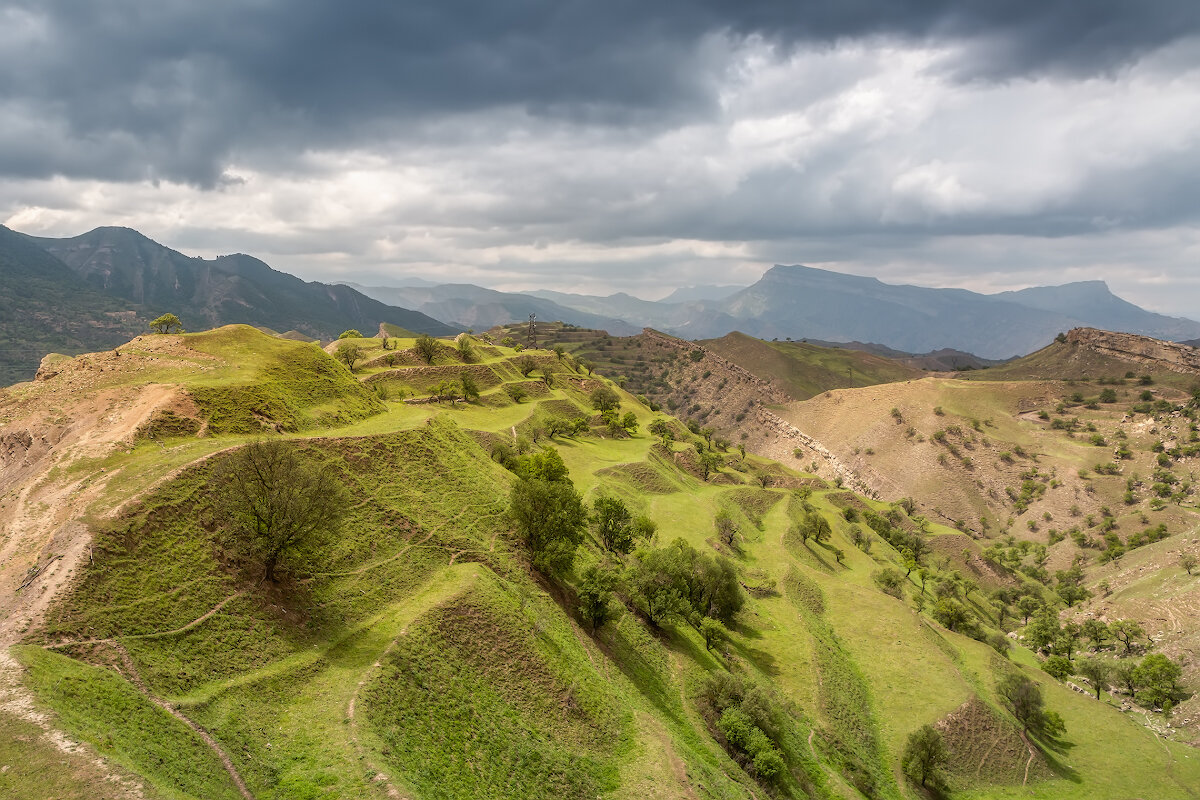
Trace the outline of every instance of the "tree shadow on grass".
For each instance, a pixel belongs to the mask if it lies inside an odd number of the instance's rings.
[[[819,547],[823,548],[834,560],[835,564],[829,564],[822,555],[814,551],[813,553],[826,569],[831,572],[835,572],[835,567],[841,567],[844,571],[850,568],[843,563],[838,561],[836,555],[838,549],[827,543],[823,542],[818,542]]]
[[[1082,782],[1082,777],[1079,772],[1058,758],[1055,754],[1064,756],[1075,747],[1075,743],[1056,737],[1045,736],[1036,738],[1030,737],[1050,769],[1058,777],[1078,784]]]
[[[731,639],[728,646],[744,658],[753,663],[765,674],[776,678],[780,673],[776,657],[764,650],[759,649],[745,643],[740,643]]]

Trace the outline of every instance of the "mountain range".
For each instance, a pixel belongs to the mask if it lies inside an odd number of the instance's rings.
[[[27,236],[0,226],[0,315],[0,381],[30,380],[41,357],[52,351],[75,353],[112,346],[146,330],[146,321],[168,311],[177,314],[186,329],[200,329],[240,322],[279,331],[296,331],[312,338],[333,339],[346,329],[359,329],[370,336],[383,321],[414,332],[445,336],[459,330],[421,313],[386,305],[344,285],[304,281],[248,255],[237,254],[208,259],[186,256],[127,228],[103,227],[75,237],[61,239]]]
[[[599,297],[543,292],[531,293],[572,308],[616,317],[636,325],[651,326],[687,339],[718,338],[735,329],[759,338],[815,339],[831,342],[868,342],[907,353],[925,353],[951,348],[991,359],[1003,359],[1028,353],[1048,344],[1059,333],[1077,327],[1096,327],[1178,341],[1200,337],[1200,322],[1148,312],[1112,294],[1103,281],[1095,280],[988,295],[961,289],[940,289],[887,284],[875,279],[801,266],[776,265],[754,284],[720,299],[686,303],[649,302],[621,294]]]
[[[533,294],[507,293],[470,284],[447,284],[427,286],[363,286],[352,282],[347,285],[367,296],[388,304],[417,310],[431,317],[469,328],[480,330],[526,319],[532,314],[542,320],[564,321],[584,327],[603,329],[617,336],[635,335],[641,329],[616,316],[597,314],[563,305]]]
[[[352,327],[371,334],[382,321],[413,332],[446,335],[465,328],[478,330],[535,317],[627,336],[647,326],[687,339],[716,339],[736,330],[763,339],[822,341],[904,356],[954,350],[993,360],[1006,359],[1044,347],[1059,333],[1078,327],[1095,327],[1177,341],[1200,340],[1200,322],[1149,312],[1114,295],[1103,281],[1095,280],[986,295],[962,289],[937,289],[884,283],[876,279],[801,266],[776,265],[751,286],[700,286],[680,288],[656,302],[621,293],[598,296],[549,291],[504,292],[469,284],[437,284],[419,277],[399,278],[394,285],[305,282],[244,253],[206,259],[184,255],[127,228],[103,227],[75,237],[61,239],[27,236],[0,227],[0,263],[6,265],[0,286],[0,380],[29,379],[41,356],[53,349],[71,353],[106,347],[144,329],[147,320],[168,311],[178,314],[187,329],[241,323],[327,340]]]

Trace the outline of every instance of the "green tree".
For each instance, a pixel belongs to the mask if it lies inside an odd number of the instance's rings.
[[[935,620],[951,631],[960,631],[970,626],[973,618],[970,612],[958,601],[951,597],[944,597],[937,600],[933,607],[931,613]]]
[[[1061,629],[1057,615],[1052,609],[1043,608],[1030,624],[1026,626],[1025,639],[1036,650],[1040,651],[1048,649],[1060,635]]]
[[[361,332],[356,329],[349,329],[344,331],[339,335],[338,339],[357,338],[363,338]]]
[[[626,413],[621,417],[620,424],[621,428],[629,435],[631,436],[637,432],[639,424],[635,413],[631,411]]]
[[[704,617],[700,625],[700,633],[705,642],[706,649],[710,651],[727,641],[729,636],[728,629],[719,620],[709,617]]]
[[[521,478],[546,480],[544,481],[570,483],[569,473],[558,451],[552,446],[518,458],[515,471]]]
[[[668,447],[674,438],[674,434],[670,425],[663,418],[659,418],[652,421],[648,427],[648,432],[655,436],[661,438],[664,447]]]
[[[316,464],[293,445],[279,441],[264,441],[246,445],[224,460],[218,469],[216,508],[231,532],[248,540],[253,550],[262,558],[264,580],[276,582],[276,568],[288,552],[312,541],[320,535],[333,533],[341,522],[348,504],[347,494],[331,466]]]
[[[721,509],[714,518],[714,526],[717,534],[718,540],[727,547],[731,549],[737,549],[738,528],[730,515],[726,510]]]
[[[1112,664],[1111,676],[1114,683],[1126,690],[1131,697],[1135,696],[1139,685],[1138,681],[1139,675],[1137,671],[1138,663],[1133,660],[1118,660]]]
[[[1099,398],[1100,402],[1107,403],[1115,403],[1117,400],[1117,395],[1115,390],[1111,388],[1105,388],[1100,393]]]
[[[1018,673],[1010,673],[1003,678],[997,686],[997,694],[1001,702],[1005,705],[1027,732],[1053,737],[1066,731],[1059,714],[1045,710],[1043,697],[1039,686],[1027,677]]]
[[[353,371],[355,364],[362,354],[362,348],[356,344],[345,342],[338,346],[336,353],[336,358],[344,363]]]
[[[1094,690],[1098,701],[1102,690],[1107,688],[1111,679],[1112,671],[1111,665],[1107,661],[1097,658],[1082,658],[1077,662],[1076,667],[1078,674],[1086,678]]]
[[[583,572],[582,579],[578,595],[580,617],[588,623],[593,634],[611,618],[613,613],[612,594],[617,581],[617,576],[613,571],[590,564]]]
[[[1030,617],[1042,609],[1044,605],[1040,599],[1033,595],[1023,595],[1017,602],[1017,609],[1023,616],[1024,622],[1022,623],[1028,625]]]
[[[464,363],[472,363],[475,359],[475,353],[472,346],[471,338],[465,334],[460,334],[456,341],[456,345],[459,357]]]
[[[1093,649],[1098,650],[1102,648],[1107,640],[1111,638],[1110,632],[1107,624],[1102,621],[1095,618],[1088,618],[1082,623],[1081,630],[1082,636],[1090,642]]]
[[[480,395],[480,391],[478,385],[472,376],[465,372],[460,375],[460,382],[464,399],[469,400],[477,399]]]
[[[514,485],[510,495],[509,514],[530,550],[534,567],[545,574],[559,574],[567,572],[571,567],[577,547],[582,540],[587,514],[580,497],[569,480],[553,481],[540,478],[522,478]]]
[[[650,517],[643,515],[639,515],[635,517],[633,524],[633,532],[636,539],[650,540],[657,531],[657,525]]]
[[[1052,655],[1045,660],[1042,665],[1043,670],[1056,679],[1060,681],[1066,680],[1074,671],[1073,667],[1069,659],[1058,655]]]
[[[628,508],[620,499],[600,494],[593,502],[593,511],[591,519],[598,537],[605,548],[612,552],[627,553],[632,549],[634,541],[633,528],[633,517]]]
[[[601,412],[618,409],[620,402],[620,398],[617,392],[609,386],[603,385],[594,388],[590,395],[590,400],[594,409]]]
[[[1134,679],[1141,688],[1136,695],[1138,701],[1151,707],[1161,707],[1168,702],[1173,702],[1179,699],[1180,691],[1178,682],[1183,673],[1181,667],[1166,656],[1160,653],[1153,653],[1146,656],[1135,669]]]
[[[183,333],[182,323],[174,313],[166,313],[149,322],[149,327],[157,333],[162,334],[167,334],[176,332]]]
[[[1190,576],[1192,572],[1197,566],[1197,558],[1194,554],[1185,552],[1180,554],[1179,561],[1179,566],[1185,570],[1186,574]]]
[[[524,355],[515,360],[514,364],[523,377],[528,377],[537,367],[537,363],[535,359],[530,356]]]
[[[902,768],[905,774],[925,787],[932,781],[939,783],[939,773],[949,759],[941,733],[931,725],[927,724],[910,734],[905,745],[901,762]]]
[[[674,548],[651,549],[647,548],[635,552],[633,561],[626,573],[627,593],[634,605],[654,627],[661,627],[673,619],[686,616],[692,609],[683,595],[678,577],[681,571],[676,562],[680,556]]]
[[[1109,629],[1114,638],[1124,646],[1126,655],[1132,654],[1133,650],[1146,635],[1140,624],[1130,620],[1117,620],[1109,625]]]
[[[439,347],[437,341],[432,337],[426,334],[422,334],[416,338],[414,346],[418,356],[427,364],[432,364],[437,355]]]
[[[724,464],[724,460],[717,454],[711,450],[701,450],[697,452],[698,466],[702,476],[702,480],[707,481],[712,474],[719,471]]]
[[[1076,603],[1088,599],[1092,593],[1082,586],[1083,576],[1081,566],[1077,562],[1069,569],[1056,572],[1057,592],[1070,608]]]
[[[1062,625],[1059,635],[1055,638],[1054,649],[1069,660],[1073,659],[1074,653],[1079,641],[1082,637],[1082,626],[1073,621],[1068,621]]]

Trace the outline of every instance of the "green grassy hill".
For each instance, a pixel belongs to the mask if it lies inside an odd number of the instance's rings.
[[[609,384],[564,355],[466,339],[423,355],[416,340],[342,340],[358,349],[353,371],[316,347],[236,327],[131,343],[104,381],[178,383],[194,398],[195,408],[176,407],[179,423],[77,467],[72,481],[96,471],[170,479],[111,481],[94,502],[98,512],[144,491],[110,519],[92,518],[94,539],[74,581],[12,653],[25,666],[24,683],[52,722],[153,798],[597,798],[915,798],[927,796],[899,767],[906,740],[921,725],[936,724],[947,746],[946,792],[954,797],[1187,798],[1200,783],[1200,757],[1107,703],[1073,691],[1038,668],[1034,654],[1005,644],[1004,623],[983,595],[928,555],[929,587],[904,576],[907,543],[935,544],[948,530],[774,462],[702,446],[686,429],[617,389],[620,411],[637,423],[631,435],[600,417],[590,393]],[[336,477],[348,494],[345,522],[287,553],[278,582],[263,580],[259,552],[222,522],[228,463],[239,447],[267,434]],[[566,573],[541,575],[507,512],[521,457],[554,449],[586,503],[608,495],[658,528],[628,556],[605,551],[592,526]],[[996,683],[1010,673],[1031,677],[1067,726],[1061,738],[1026,736],[996,694]],[[100,796],[104,782],[80,766],[57,784],[23,770],[0,773],[0,789],[16,797]],[[0,707],[0,756],[15,763],[49,763],[52,746]],[[589,566],[621,571],[608,607],[613,616],[593,631],[579,612]],[[59,401],[80,376],[69,369],[28,389],[20,402]],[[940,624],[935,582],[972,623]],[[727,617],[728,640],[702,638],[731,596],[743,605]],[[696,595],[724,573],[723,595]],[[879,573],[890,569],[902,577],[884,593]],[[657,420],[672,434],[648,433]]]
[[[923,371],[905,366],[897,361],[857,350],[821,346],[800,342],[769,342],[735,332],[719,339],[703,340],[699,344],[746,369],[759,378],[777,381],[793,399],[803,400],[830,389],[873,385],[923,377]]]

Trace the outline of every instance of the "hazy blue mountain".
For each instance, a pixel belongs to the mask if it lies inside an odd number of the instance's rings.
[[[1081,326],[1136,332],[1160,338],[1179,339],[1200,336],[1200,322],[1154,314],[1114,297],[1100,281],[989,295],[959,289],[940,289],[886,284],[875,279],[798,266],[775,266],[759,282],[714,305],[718,309],[748,323],[743,330],[756,336],[784,336],[877,342],[903,351],[924,353],[951,347],[993,359],[1028,353],[1050,342],[1057,333]]]
[[[531,290],[523,294],[552,301],[565,307],[627,321],[639,328],[647,326],[650,320],[660,320],[654,327],[662,328],[664,313],[672,324],[681,324],[687,320],[687,314],[682,304],[670,304],[659,301],[647,301],[622,292],[603,297],[546,290]]]
[[[1200,325],[1191,320],[1167,316],[1147,311],[1113,294],[1104,281],[1093,280],[1046,287],[1034,287],[1022,290],[991,295],[993,297],[1019,303],[1025,306],[1059,313],[1082,321],[1086,326],[1150,336],[1161,339],[1176,340],[1197,336],[1200,331]]]
[[[723,300],[733,294],[748,287],[738,285],[702,285],[698,286],[678,288],[658,302],[666,303],[688,303]]]
[[[421,313],[384,304],[344,285],[309,282],[276,270],[254,257],[238,254],[209,259],[187,256],[157,243],[129,228],[101,227],[77,237],[61,239],[27,237],[66,264],[92,289],[146,308],[151,315],[169,311],[177,314],[188,329],[201,329],[233,323],[245,323],[281,331],[295,330],[317,338],[328,339],[351,327],[371,335],[383,321],[414,331],[436,335],[453,334],[456,329]]]
[[[1200,337],[1200,322],[1150,313],[1111,294],[1105,284],[1095,281],[987,295],[960,289],[940,289],[886,284],[876,279],[799,266],[775,266],[756,283],[721,299],[676,303],[644,301],[621,294],[603,297],[540,291],[532,293],[570,307],[618,317],[634,325],[654,327],[687,339],[716,338],[736,330],[764,339],[784,338],[847,342],[873,342],[902,352],[933,354],[950,348],[990,359],[1004,359],[1034,351],[1050,342],[1056,334],[1082,325],[1177,340]]]
[[[469,284],[442,284],[429,287],[369,286],[348,284],[368,296],[380,301],[416,309],[429,316],[467,328],[484,330],[500,324],[523,321],[534,313],[539,320],[564,322],[583,327],[607,330],[611,334],[621,336],[637,334],[641,329],[622,320],[560,305],[551,300],[524,294],[502,292]]]

